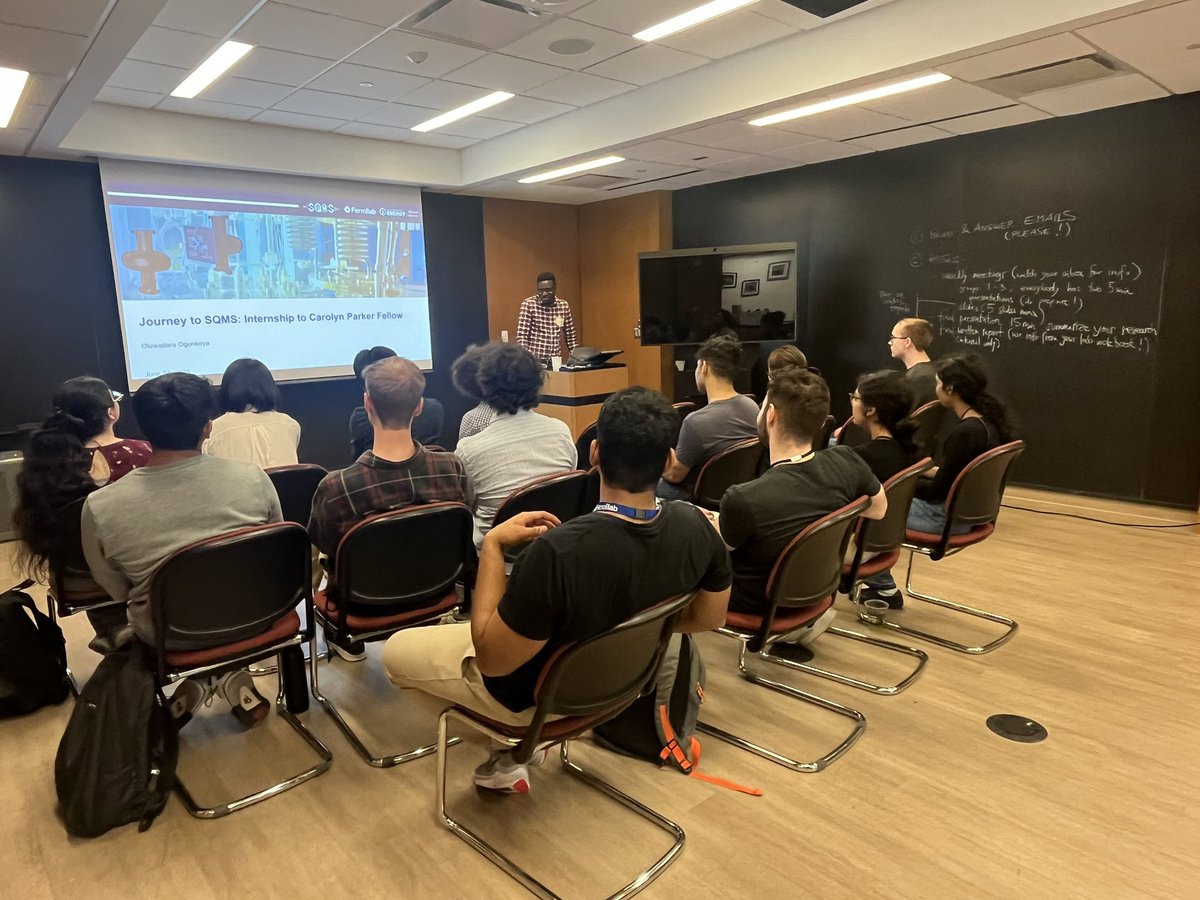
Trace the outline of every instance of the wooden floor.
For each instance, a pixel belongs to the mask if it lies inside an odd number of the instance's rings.
[[[764,790],[757,799],[613,755],[581,741],[577,760],[681,824],[688,846],[645,897],[1183,898],[1200,896],[1200,604],[1200,540],[1195,529],[1142,530],[1009,510],[991,541],[944,562],[917,561],[917,586],[1010,615],[1021,623],[1015,639],[988,656],[970,657],[934,648],[924,677],[902,695],[881,698],[796,673],[793,683],[863,710],[870,725],[855,749],[820,775],[798,775],[708,738],[701,769]],[[329,773],[280,797],[216,822],[195,820],[174,799],[147,834],[127,827],[93,840],[69,839],[54,814],[53,758],[71,703],[0,723],[0,896],[7,898],[525,897],[525,891],[435,821],[433,758],[382,771],[369,768],[356,757],[322,710],[312,709],[305,718],[336,755]],[[666,847],[666,836],[550,765],[536,772],[531,796],[477,797],[468,776],[487,748],[473,738],[451,751],[452,808],[565,897],[602,897]],[[847,720],[741,681],[733,674],[734,642],[710,634],[701,638],[710,677],[704,718],[767,744],[812,758],[839,740]],[[201,802],[226,797],[307,763],[306,749],[278,717],[251,734],[239,734],[227,712],[214,707],[183,732],[180,772]],[[390,688],[381,675],[376,647],[365,664],[331,663],[321,681],[379,749],[396,752],[432,737],[436,706]],[[1148,524],[1194,520],[1186,513],[1012,489],[1008,503]],[[818,661],[884,678],[902,671],[873,649],[827,636],[818,643]],[[1050,737],[1034,746],[1010,742],[989,733],[984,720],[993,713],[1016,713],[1044,723]],[[989,633],[953,621],[955,614],[912,602],[902,617],[922,628],[961,635]],[[83,677],[96,665],[83,615],[66,621],[71,663]],[[12,545],[0,545],[0,574],[8,584]]]

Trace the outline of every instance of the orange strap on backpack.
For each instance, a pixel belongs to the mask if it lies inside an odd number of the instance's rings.
[[[667,706],[660,703],[659,714],[664,735],[668,738],[668,742],[659,755],[662,760],[673,759],[676,765],[687,775],[717,786],[760,797],[763,793],[761,789],[746,786],[698,771],[701,752],[700,741],[694,736],[690,739],[691,761],[685,754],[676,737],[670,722]]]

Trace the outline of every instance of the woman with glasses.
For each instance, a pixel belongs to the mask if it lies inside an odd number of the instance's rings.
[[[854,448],[864,460],[881,483],[916,462],[921,454],[913,439],[918,424],[909,417],[912,401],[912,392],[903,373],[891,370],[870,373],[861,376],[855,389],[850,395],[852,422],[869,436],[870,440]]]

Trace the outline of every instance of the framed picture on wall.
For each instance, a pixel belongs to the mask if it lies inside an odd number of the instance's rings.
[[[760,292],[760,279],[747,279],[741,282],[741,286],[740,295],[744,297],[749,296],[757,296]]]
[[[790,261],[786,260],[774,262],[769,264],[767,274],[767,281],[786,280],[790,274]]]
[[[738,284],[738,278],[737,273],[731,273],[727,272],[723,274],[723,281],[722,285],[723,289],[729,289],[736,288]]]

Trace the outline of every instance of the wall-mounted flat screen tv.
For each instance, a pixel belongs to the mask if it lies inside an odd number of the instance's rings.
[[[733,334],[743,341],[794,340],[797,299],[796,243],[689,249],[639,254],[641,335],[643,345],[699,343],[720,332]]]

